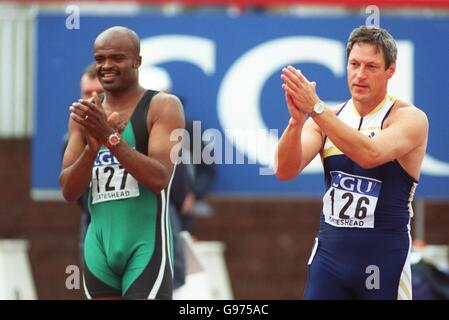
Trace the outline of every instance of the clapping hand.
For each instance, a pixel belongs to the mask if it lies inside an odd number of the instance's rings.
[[[284,82],[282,86],[285,93],[288,107],[293,119],[299,120],[296,111],[300,111],[304,114],[308,114],[312,112],[314,105],[320,101],[319,97],[316,93],[316,82],[311,82],[298,70],[291,66],[282,69],[282,73],[281,78]]]

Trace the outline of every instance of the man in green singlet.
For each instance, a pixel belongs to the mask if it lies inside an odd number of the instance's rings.
[[[64,157],[60,179],[63,195],[69,202],[77,199],[90,184],[89,203],[91,221],[86,235],[84,253],[84,286],[87,298],[162,299],[172,299],[173,258],[168,208],[170,187],[175,168],[171,155],[177,154],[178,141],[171,141],[170,135],[174,130],[184,128],[184,115],[181,102],[174,95],[145,89],[138,84],[138,70],[141,64],[140,41],[136,33],[126,27],[113,27],[101,33],[96,39],[94,45],[94,55],[97,75],[104,89],[104,95],[100,98],[95,92],[92,100],[79,100],[70,107],[69,141]]]

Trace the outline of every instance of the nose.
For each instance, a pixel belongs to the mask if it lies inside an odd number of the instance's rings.
[[[102,69],[108,69],[112,68],[112,64],[110,59],[105,59],[105,60],[102,66]]]
[[[365,66],[362,65],[357,72],[356,77],[360,79],[365,79],[366,77],[366,70]]]

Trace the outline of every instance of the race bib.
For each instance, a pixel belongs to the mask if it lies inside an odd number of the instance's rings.
[[[374,228],[374,215],[382,183],[381,181],[371,178],[353,175],[338,171],[331,171],[331,185],[323,198],[323,213],[325,218],[325,222],[336,227],[363,228]]]
[[[108,201],[130,198],[139,196],[139,189],[137,180],[126,171],[119,163],[109,150],[99,151],[92,172],[92,204]]]

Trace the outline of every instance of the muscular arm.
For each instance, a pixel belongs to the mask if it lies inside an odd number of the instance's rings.
[[[408,106],[397,109],[388,119],[389,125],[372,138],[366,136],[342,122],[332,111],[327,110],[321,115],[314,117],[314,120],[324,132],[343,153],[364,168],[371,168],[402,157],[414,149],[425,143],[427,135],[428,125],[427,119],[424,113],[415,107]]]
[[[71,119],[69,120],[69,130],[68,144],[64,154],[62,168],[59,179],[64,198],[69,201],[74,201],[78,199],[87,188],[90,182],[92,169],[97,150],[93,150],[91,145],[85,144],[83,128]]]
[[[292,110],[293,104],[290,98],[286,95],[287,102],[292,117],[279,142],[275,161],[276,173],[276,177],[281,180],[288,180],[295,177],[311,162],[321,149],[323,142],[323,138],[319,128],[311,119],[304,121],[305,118],[297,114],[297,110]]]
[[[174,164],[170,158],[170,153],[172,148],[179,147],[179,141],[170,141],[170,134],[174,129],[184,128],[184,115],[181,103],[176,96],[160,93],[152,99],[148,123],[148,128],[150,128],[148,146],[148,155],[145,155],[131,148],[124,140],[116,147],[111,149],[112,152],[129,174],[130,174],[147,188],[157,194],[168,185]]]
[[[385,124],[385,128],[372,138],[367,137],[355,129],[351,128],[338,118],[333,111],[326,109],[324,113],[315,116],[314,120],[320,128],[344,154],[364,168],[371,168],[396,159],[400,159],[416,148],[425,145],[427,140],[428,122],[425,114],[414,106],[407,105],[398,100],[399,106],[392,111]],[[299,71],[290,66],[283,70],[282,78],[285,82],[284,89],[292,98],[292,102],[296,108],[305,113],[310,113],[314,105],[320,100],[316,93],[316,84],[307,80]]]

